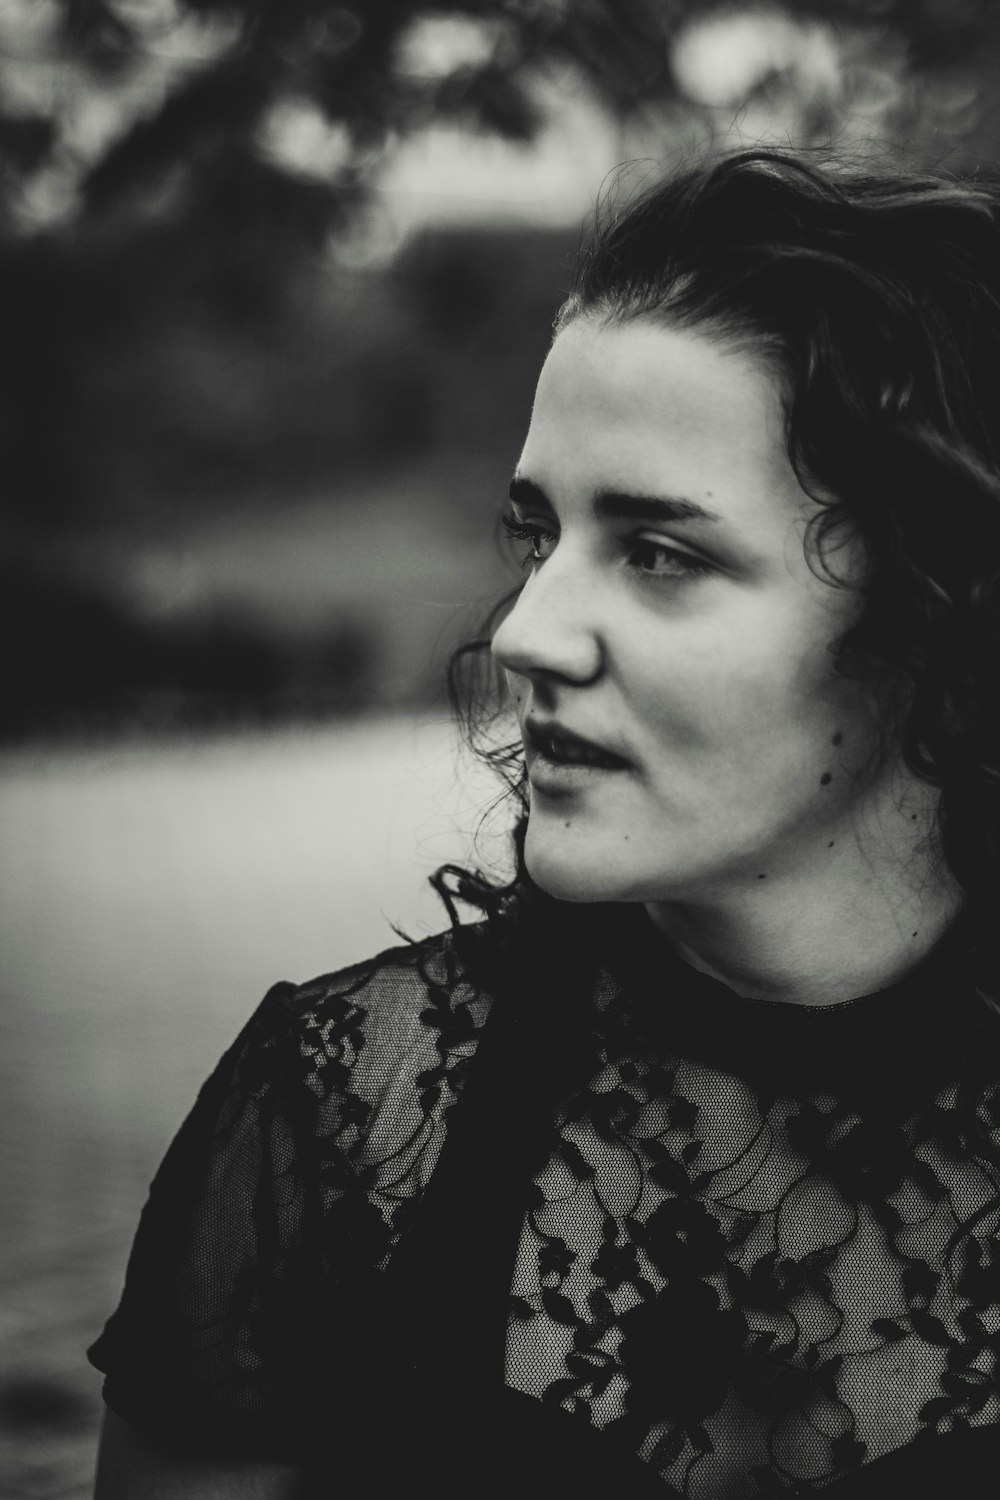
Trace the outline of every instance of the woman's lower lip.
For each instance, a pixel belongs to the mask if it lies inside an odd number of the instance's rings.
[[[539,750],[529,759],[528,774],[531,785],[543,791],[567,791],[603,776],[613,775],[628,769],[626,764],[605,765],[597,763],[555,761]]]

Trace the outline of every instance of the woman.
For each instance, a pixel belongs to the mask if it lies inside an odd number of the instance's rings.
[[[91,1355],[109,1376],[98,1496],[457,1493],[544,1495],[980,1495],[1000,1455],[1000,1027],[995,903],[999,871],[1000,192],[940,177],[870,174],[758,150],[694,168],[605,213],[558,322],[512,489],[507,528],[525,548],[529,578],[490,641],[518,715],[521,746],[487,751],[523,803],[511,886],[448,867],[436,877],[453,929],[300,988],[277,986],[214,1073],[161,1169],[138,1234],[122,1304]],[[477,905],[482,921],[460,928],[454,898]]]

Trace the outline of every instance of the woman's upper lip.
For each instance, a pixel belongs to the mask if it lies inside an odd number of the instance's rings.
[[[571,729],[560,721],[554,718],[542,720],[529,714],[523,722],[530,742],[534,748],[540,748],[546,740],[553,739],[560,740],[566,743],[575,744],[615,759],[626,760],[619,753],[602,743]]]

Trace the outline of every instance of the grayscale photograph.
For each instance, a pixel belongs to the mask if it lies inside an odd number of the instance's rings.
[[[978,0],[0,0],[0,619],[0,1498],[36,1500],[993,1500],[1000,1476],[1000,5]]]

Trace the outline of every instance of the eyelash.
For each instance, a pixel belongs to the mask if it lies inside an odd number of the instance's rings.
[[[681,565],[681,573],[656,573],[646,569],[639,570],[647,576],[662,578],[705,575],[712,571],[711,565],[698,559],[691,554],[661,543],[638,537],[633,543],[633,548],[646,548],[670,558]],[[531,564],[546,561],[538,553],[539,538],[554,534],[540,525],[519,522],[511,513],[501,516],[501,524],[506,535],[513,540],[531,543],[533,550],[522,559],[522,566],[527,567]]]

